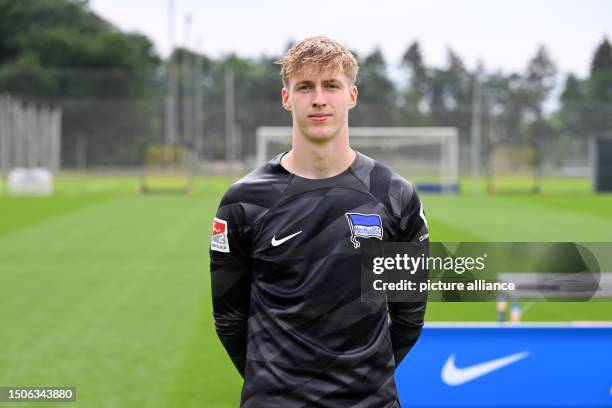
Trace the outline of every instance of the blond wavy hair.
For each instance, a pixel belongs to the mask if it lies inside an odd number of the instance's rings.
[[[357,61],[353,54],[346,48],[336,41],[328,37],[322,36],[316,36],[304,39],[290,48],[282,58],[275,62],[281,65],[281,75],[283,84],[286,88],[289,83],[289,79],[298,73],[311,69],[316,69],[323,71],[330,69],[341,69],[354,85],[359,68]]]

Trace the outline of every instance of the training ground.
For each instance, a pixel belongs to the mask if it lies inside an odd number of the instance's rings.
[[[77,403],[55,405],[82,407],[238,407],[241,381],[216,336],[212,316],[209,281],[208,250],[212,220],[222,194],[233,181],[227,178],[197,178],[191,194],[139,194],[137,178],[65,175],[56,179],[56,194],[50,197],[10,197],[0,194],[0,349],[0,386],[74,386],[77,390]],[[612,195],[591,195],[589,180],[545,180],[541,195],[422,195],[432,241],[549,241],[612,242]],[[523,305],[523,322],[611,321],[612,302],[554,303],[538,302]],[[495,303],[429,303],[426,321],[495,321]],[[39,407],[40,403],[19,403],[19,407]]]

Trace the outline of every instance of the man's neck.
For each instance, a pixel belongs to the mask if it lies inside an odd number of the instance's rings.
[[[294,135],[292,150],[283,157],[281,163],[286,170],[303,178],[319,179],[332,177],[343,172],[351,165],[355,158],[356,153],[350,148],[348,141],[348,130],[346,136],[340,137],[336,137],[324,142],[313,142],[300,135]]]

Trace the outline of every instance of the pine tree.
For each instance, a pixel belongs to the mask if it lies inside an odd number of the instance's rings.
[[[585,135],[583,121],[585,98],[584,83],[571,73],[566,78],[564,89],[560,97],[561,106],[560,115],[560,119],[563,132],[567,133],[572,137],[579,137]]]
[[[402,58],[402,66],[407,70],[408,76],[408,88],[406,92],[407,105],[410,111],[420,112],[420,108],[427,97],[430,89],[430,80],[427,69],[424,63],[420,47],[418,42],[414,41],[409,47]]]
[[[587,110],[587,123],[590,134],[595,136],[612,130],[612,47],[607,38],[604,38],[600,45],[597,47],[592,60],[588,89],[589,104]]]
[[[550,92],[554,88],[557,70],[545,47],[541,46],[534,57],[529,62],[524,81],[524,89],[527,99],[528,108],[534,115],[536,120],[541,120],[543,115],[543,105]]]

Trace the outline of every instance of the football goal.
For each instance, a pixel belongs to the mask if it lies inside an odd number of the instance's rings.
[[[492,147],[489,157],[489,175],[488,192],[491,194],[533,194],[541,192],[542,177],[541,164],[541,155],[540,148],[534,144],[499,144]]]
[[[140,189],[142,193],[189,193],[191,190],[192,178],[192,169],[193,165],[192,154],[183,144],[177,143],[169,144],[147,144],[144,150],[143,170],[141,176]]]
[[[351,146],[358,151],[387,165],[399,174],[411,181],[420,192],[454,193],[459,192],[459,158],[458,133],[456,128],[448,127],[350,127]],[[256,132],[257,141],[256,150],[257,165],[263,164],[277,154],[291,150],[292,127],[259,127]]]

